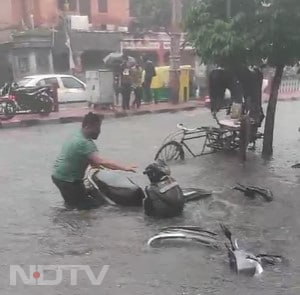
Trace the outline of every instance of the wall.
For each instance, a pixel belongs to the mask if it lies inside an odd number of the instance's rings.
[[[129,11],[129,0],[108,0],[108,13],[99,13],[98,0],[84,0],[86,1],[90,1],[90,15],[93,26],[98,27],[102,25],[109,24],[113,24],[119,26],[127,26],[130,20]],[[35,0],[35,8],[36,20],[38,24],[44,24],[50,26],[58,21],[58,16],[61,12],[58,8],[57,4],[57,0]],[[80,0],[77,3],[76,11],[68,12],[75,15],[79,13]],[[33,0],[26,0],[31,1]]]
[[[112,24],[120,26],[128,26],[130,20],[129,9],[129,0],[108,0],[108,12],[106,13],[100,13],[98,7],[98,0],[91,0],[92,20],[93,25],[95,26],[103,24]]]
[[[58,15],[57,0],[40,0],[36,1],[35,9],[36,15],[36,20],[39,25],[50,27],[53,25],[57,24],[58,20]]]
[[[0,28],[5,28],[10,26],[13,25],[12,8],[12,4],[11,0],[1,0],[0,18]]]
[[[30,14],[34,15],[34,20],[36,25],[40,25],[45,24],[50,26],[52,24],[56,22],[57,17],[56,0],[1,0],[0,19],[0,28],[9,27],[13,27],[21,25],[22,21],[29,26],[31,23]],[[55,19],[53,22],[53,18]],[[52,20],[52,22],[49,21]]]
[[[58,23],[58,16],[60,12],[57,5],[57,0],[0,0],[1,4],[0,15],[0,29],[3,28],[20,25],[23,18],[26,24],[30,25],[30,15],[33,13],[35,24],[39,26],[41,25],[50,27]],[[101,25],[112,24],[119,26],[128,26],[130,20],[129,11],[129,0],[108,0],[108,13],[100,13],[98,7],[98,0],[85,0],[87,1],[91,1],[91,21],[94,27],[100,27]],[[78,14],[79,8],[77,4],[77,11],[74,11],[73,14]]]
[[[40,74],[46,74],[53,73],[53,63],[51,50],[48,48],[22,48],[11,51],[10,55],[10,59],[12,64],[14,79],[18,80],[24,77],[24,76]]]
[[[11,0],[12,14],[12,23],[16,24],[16,25],[20,24],[23,17],[23,7],[22,0]]]

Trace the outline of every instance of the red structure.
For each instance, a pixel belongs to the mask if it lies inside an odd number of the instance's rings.
[[[58,94],[58,90],[59,86],[58,84],[53,84],[52,87],[52,96],[54,104],[54,110],[52,111],[56,112],[59,112]]]
[[[168,35],[164,33],[154,33],[139,39],[129,36],[124,38],[121,42],[121,47],[123,51],[135,57],[139,57],[143,54],[148,54],[156,65],[159,66],[169,65],[170,45],[170,39]],[[184,46],[184,35],[182,41],[181,60],[181,64],[195,66],[195,56],[193,48],[190,46]]]

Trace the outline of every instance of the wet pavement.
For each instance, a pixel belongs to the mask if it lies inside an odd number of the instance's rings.
[[[188,204],[182,217],[168,220],[154,220],[144,216],[140,209],[101,208],[90,212],[74,212],[65,210],[60,196],[50,179],[51,167],[65,137],[78,128],[79,124],[44,126],[21,129],[1,130],[0,160],[1,174],[0,241],[0,294],[36,295],[41,293],[49,295],[83,294],[134,295],[161,294],[168,295],[181,294],[196,295],[201,294],[240,295],[265,294],[298,295],[300,291],[299,277],[300,273],[300,218],[299,214],[300,206],[300,171],[289,167],[299,161],[300,133],[298,132],[300,112],[300,102],[279,103],[277,115],[274,158],[270,161],[265,161],[260,157],[261,142],[256,153],[250,152],[246,168],[240,164],[235,154],[214,154],[195,159],[188,158],[185,162],[170,166],[173,175],[183,187],[198,187],[215,190],[211,198]],[[161,114],[104,121],[102,134],[97,143],[103,156],[139,166],[138,174],[132,176],[135,181],[143,186],[148,182],[142,174],[143,168],[152,161],[155,153],[164,137],[175,129],[176,123],[183,123],[194,127],[213,123],[206,108],[174,114]],[[169,225],[198,225],[220,233],[218,222],[225,222],[240,239],[240,245],[257,253],[265,252],[283,255],[289,259],[289,263],[268,268],[260,278],[238,277],[229,270],[226,252],[209,249],[199,245],[156,248],[147,248],[146,241],[162,227]],[[89,265],[97,275],[104,265],[111,265],[101,286],[92,286],[84,273],[78,273],[79,286],[70,286],[70,276],[65,272],[62,283],[56,286],[24,286],[19,279],[17,286],[9,286],[9,265],[23,265],[27,272],[30,265]],[[250,200],[230,188],[237,182],[269,187],[274,193],[274,202],[266,203],[261,200]]]
[[[30,127],[40,125],[81,122],[85,114],[90,111],[103,115],[106,119],[111,118],[116,118],[149,114],[166,113],[193,110],[200,107],[200,108],[205,106],[205,102],[200,100],[192,100],[187,102],[174,105],[173,103],[165,102],[154,104],[142,104],[140,109],[132,108],[124,112],[120,106],[116,106],[115,108],[105,108],[101,109],[87,106],[87,103],[79,103],[63,104],[59,106],[59,111],[48,114],[34,114],[30,113],[22,114],[18,114],[10,120],[1,120],[0,116],[0,128],[9,128]]]

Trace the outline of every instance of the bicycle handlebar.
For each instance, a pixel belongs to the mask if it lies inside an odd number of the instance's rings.
[[[177,124],[177,128],[185,131],[196,131],[200,128],[188,128],[186,127],[182,124]]]

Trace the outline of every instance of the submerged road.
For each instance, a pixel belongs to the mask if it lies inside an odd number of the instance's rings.
[[[298,130],[300,123],[300,102],[279,103],[276,125],[274,158],[266,163],[260,156],[261,142],[256,153],[250,152],[246,167],[241,166],[235,155],[217,154],[187,160],[183,163],[171,166],[173,175],[183,187],[198,187],[215,190],[211,198],[187,205],[183,217],[167,220],[154,220],[144,216],[141,210],[103,208],[90,212],[74,212],[65,210],[60,196],[50,179],[51,167],[64,139],[72,132],[79,128],[80,124],[57,125],[0,131],[0,201],[0,295],[7,295],[60,295],[98,294],[105,295],[173,295],[177,294],[200,295],[208,294],[219,295],[275,295],[298,295],[300,291],[299,279],[300,275],[300,214],[300,171],[289,167],[300,160],[300,134]],[[143,187],[148,181],[142,174],[143,169],[152,161],[155,153],[164,137],[175,128],[177,123],[182,123],[195,127],[213,123],[207,110],[201,109],[190,112],[134,117],[115,120],[108,120],[103,123],[102,134],[97,143],[103,156],[129,164],[136,164],[140,167],[137,175],[129,175]],[[240,239],[241,245],[252,251],[281,254],[289,259],[289,264],[270,268],[259,278],[238,277],[229,270],[226,252],[209,249],[199,245],[156,248],[146,248],[146,241],[162,227],[169,225],[199,225],[220,233],[219,222],[225,222]],[[70,272],[64,272],[62,282],[56,286],[25,286],[18,277],[16,286],[10,286],[10,265],[23,265],[27,275],[30,265],[89,265],[97,276],[104,264],[110,266],[101,286],[92,286],[84,272],[78,273],[78,286],[70,286]],[[230,187],[237,182],[269,187],[274,193],[275,200],[271,203],[247,199]],[[48,279],[54,278],[50,271]]]

